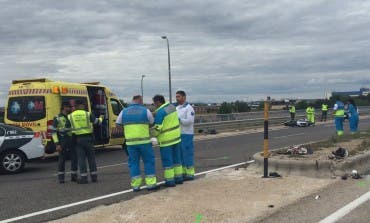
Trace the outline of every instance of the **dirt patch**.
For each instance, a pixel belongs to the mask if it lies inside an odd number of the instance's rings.
[[[170,189],[161,189],[160,191],[146,195],[138,196],[131,200],[107,206],[100,206],[89,211],[70,216],[53,222],[84,222],[88,223],[97,222],[120,222],[124,223],[133,222],[137,223],[152,222],[187,222],[192,223],[196,222],[200,223],[211,222],[246,222],[273,213],[282,207],[290,204],[308,195],[312,195],[314,200],[315,192],[337,181],[330,179],[318,179],[296,176],[284,176],[281,178],[265,179],[250,170],[240,169],[236,170],[232,169],[216,172],[209,174],[205,177]]]

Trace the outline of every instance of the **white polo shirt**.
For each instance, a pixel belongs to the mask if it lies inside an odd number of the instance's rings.
[[[178,114],[179,119],[181,124],[181,133],[184,134],[194,134],[194,125],[195,113],[193,108],[189,103],[185,102],[183,105],[179,105],[176,107]]]

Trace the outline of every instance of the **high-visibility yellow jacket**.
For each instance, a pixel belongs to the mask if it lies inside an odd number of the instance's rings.
[[[315,110],[314,107],[310,106],[308,108],[307,106],[306,113],[307,114],[309,115],[314,114]]]
[[[339,101],[338,100],[334,106],[333,110],[335,111],[334,114],[334,116],[340,118],[345,117],[344,105],[343,102]]]
[[[70,122],[69,121],[67,117],[67,116],[62,113],[61,113],[54,117],[52,129],[52,137],[53,141],[55,144],[59,144],[59,138],[60,136],[65,137],[71,136]]]
[[[173,104],[166,103],[161,106],[155,111],[156,113],[154,121],[153,135],[157,137],[160,147],[164,147],[176,144],[177,143],[181,142],[181,134],[180,125],[176,108]]]
[[[328,105],[326,104],[322,104],[322,111],[328,111]]]
[[[129,145],[133,145],[146,144],[152,142],[150,141],[149,124],[149,120],[147,114],[147,108],[141,105],[137,104],[132,104],[128,107],[122,111],[122,120],[124,128],[126,144]]]
[[[84,110],[75,110],[75,111],[68,115],[68,119],[70,120],[72,133],[73,134],[78,136],[79,135],[91,134],[93,131],[93,124],[98,124],[102,122],[102,118],[95,118],[95,116],[91,114],[91,113]]]

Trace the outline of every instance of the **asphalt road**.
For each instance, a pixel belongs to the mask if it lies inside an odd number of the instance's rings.
[[[96,197],[129,189],[129,174],[127,164],[127,158],[121,149],[102,150],[96,153],[98,168],[99,181],[97,184],[79,185],[67,181],[64,185],[57,184],[56,171],[57,164],[55,159],[39,160],[28,164],[25,172],[17,175],[0,175],[0,221],[18,216]],[[245,161],[249,159],[255,153],[262,150],[263,140],[263,133],[258,133],[244,134],[236,133],[235,135],[195,141],[196,172],[200,172]],[[314,127],[302,128],[293,128],[285,127],[279,130],[270,131],[270,148],[274,149],[286,146],[325,139],[331,136],[335,133],[333,123],[329,122],[324,125],[318,125]],[[128,193],[118,196],[106,199],[29,218],[19,221],[20,222],[41,222],[56,219],[86,210],[100,205],[109,204],[130,199],[137,195],[146,193],[146,190],[138,193]],[[163,179],[161,164],[159,159],[156,161],[158,181]],[[360,125],[361,129],[367,129],[370,124],[370,120],[361,120]],[[158,148],[156,148],[156,157],[159,157]]]

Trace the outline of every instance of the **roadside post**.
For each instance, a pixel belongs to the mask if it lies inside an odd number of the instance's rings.
[[[268,127],[269,111],[270,97],[268,96],[266,101],[264,103],[264,140],[263,147],[264,165],[264,173],[263,177],[266,178],[268,178],[268,160],[269,152],[268,131]]]

